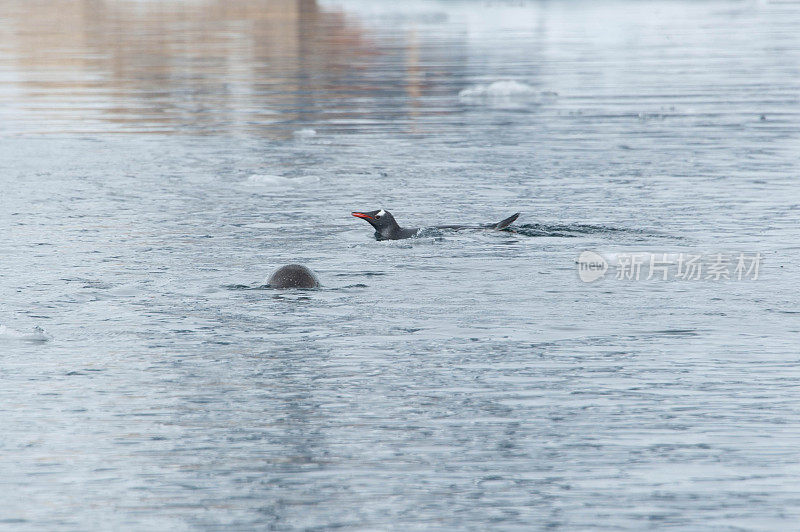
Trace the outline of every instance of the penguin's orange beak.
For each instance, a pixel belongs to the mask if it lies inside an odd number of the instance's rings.
[[[351,212],[352,216],[370,220],[370,219],[374,219],[373,217],[367,214],[360,212]]]

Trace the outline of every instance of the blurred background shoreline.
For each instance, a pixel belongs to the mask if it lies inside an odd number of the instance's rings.
[[[483,81],[515,80],[561,98],[561,113],[592,113],[586,103],[616,106],[602,112],[658,120],[681,114],[687,103],[713,103],[726,86],[715,70],[703,86],[701,72],[680,70],[689,57],[712,53],[716,68],[732,73],[749,69],[753,82],[720,99],[730,108],[740,106],[769,84],[785,83],[786,67],[796,71],[796,63],[783,61],[787,53],[796,57],[790,21],[777,27],[781,12],[793,13],[792,5],[751,2],[495,2],[414,2],[397,9],[388,3],[273,0],[238,2],[208,1],[63,0],[30,2],[11,0],[0,7],[0,135],[71,133],[129,133],[259,135],[286,139],[299,129],[318,127],[340,132],[395,128],[409,133],[441,132],[430,119],[440,115],[454,122],[469,106],[457,100],[459,92]],[[668,75],[700,77],[682,94],[672,94],[649,83],[654,65]],[[774,52],[752,63],[745,54],[761,16],[768,20],[768,31],[757,33]],[[784,102],[769,100],[750,119],[775,112],[775,105],[797,101],[795,83],[784,88]],[[721,38],[727,41],[725,49],[718,48]],[[714,23],[723,16],[724,27]]]

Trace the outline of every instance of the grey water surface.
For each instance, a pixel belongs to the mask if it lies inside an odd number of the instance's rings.
[[[800,2],[738,1],[369,2],[365,1],[31,1],[11,0],[0,9],[0,530],[561,530],[790,530],[800,521],[800,245],[798,241],[800,146]],[[601,281],[582,283],[575,261],[587,249],[615,258],[631,252],[761,254],[758,279],[645,279],[616,279],[614,263]],[[483,224],[521,212],[515,231],[430,231],[412,240],[378,242],[351,210],[390,209],[402,225]],[[263,286],[273,270],[287,263],[303,263],[319,274],[320,290],[276,291]]]

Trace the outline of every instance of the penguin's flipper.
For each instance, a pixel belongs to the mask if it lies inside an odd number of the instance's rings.
[[[520,215],[520,213],[515,213],[515,214],[503,220],[492,226],[493,229],[497,230],[501,230],[507,227],[515,221]]]

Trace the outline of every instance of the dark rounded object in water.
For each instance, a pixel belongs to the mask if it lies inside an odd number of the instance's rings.
[[[282,267],[275,271],[269,279],[268,283],[271,288],[285,289],[288,288],[314,288],[319,287],[319,281],[311,270],[304,266],[297,264],[291,264]]]

